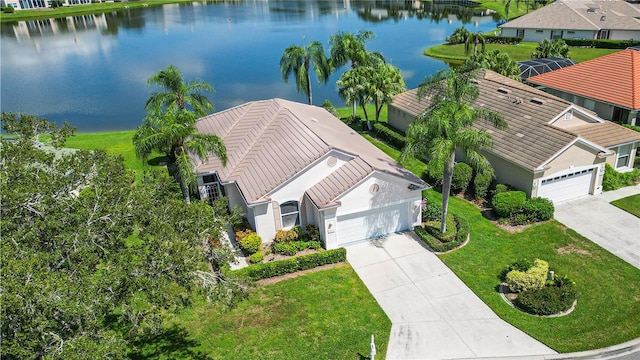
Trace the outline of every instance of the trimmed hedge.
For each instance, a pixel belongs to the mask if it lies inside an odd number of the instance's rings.
[[[342,262],[346,261],[346,248],[334,249],[282,260],[256,264],[237,270],[229,271],[234,275],[247,277],[253,280],[257,280],[264,279],[313,268],[324,265]]]
[[[538,315],[550,315],[557,314],[570,309],[574,302],[577,296],[576,292],[570,284],[563,286],[547,286],[542,288],[521,293],[515,300],[515,305],[526,312]]]
[[[536,259],[533,266],[526,271],[514,270],[507,273],[505,281],[510,289],[514,292],[519,293],[542,288],[545,286],[549,267],[548,262],[538,259]]]
[[[581,47],[603,48],[608,49],[625,49],[629,47],[634,46],[640,45],[640,41],[634,40],[617,40],[595,39],[576,39],[567,38],[563,39],[568,46]]]
[[[497,36],[489,35],[484,35],[485,42],[489,44],[504,44],[515,45],[520,43],[523,39],[522,37]]]
[[[452,177],[452,187],[456,190],[463,192],[466,190],[472,178],[473,174],[473,170],[470,165],[462,162],[458,162],[454,166]]]
[[[437,220],[432,222],[432,224],[427,224],[423,227],[430,234],[439,240],[439,241],[444,243],[454,241],[457,231],[457,221],[452,213],[448,213],[446,220],[447,229],[445,233],[441,233],[440,229],[441,223],[440,218]]]
[[[292,242],[273,243],[273,252],[277,254],[281,254],[291,256],[295,255],[297,252],[302,251],[308,249],[320,249],[322,246],[319,241],[290,241]]]
[[[388,126],[388,125],[381,123],[375,123],[373,126],[373,131],[374,135],[393,147],[400,150],[403,149],[406,144],[406,137],[399,131]]]
[[[476,174],[473,180],[473,184],[474,196],[476,200],[484,199],[487,195],[489,186],[490,186],[492,180],[492,176],[481,173],[476,173]]]
[[[264,253],[260,251],[257,252],[249,256],[249,260],[252,264],[256,264],[261,262],[264,258]]]
[[[522,191],[507,191],[505,192],[497,193],[493,196],[492,201],[492,206],[495,213],[501,218],[510,218],[514,214],[520,211],[523,207],[526,201],[526,194]]]
[[[464,217],[455,214],[453,215],[457,231],[454,240],[446,242],[443,242],[423,228],[424,227],[418,226],[414,227],[414,231],[418,237],[424,241],[430,248],[437,252],[445,252],[454,249],[464,243],[468,237],[470,232],[470,228],[468,222]]]

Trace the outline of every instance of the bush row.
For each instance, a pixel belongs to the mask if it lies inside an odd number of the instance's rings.
[[[4,13],[14,13],[15,11],[15,9],[11,6],[7,6],[9,7],[1,7],[0,10]]]
[[[519,224],[523,224],[533,222],[539,222],[548,220],[552,218],[554,213],[554,206],[551,200],[539,197],[533,198],[527,200],[525,192],[519,191],[506,191],[501,187],[497,185],[496,191],[492,199],[492,206],[495,213],[502,219],[509,219],[512,223]]]
[[[635,169],[631,171],[623,173],[616,171],[613,167],[606,163],[602,186],[604,191],[608,191],[615,190],[621,187],[630,186],[634,185],[640,181],[640,169]]]
[[[245,276],[253,280],[258,280],[283,275],[313,268],[324,265],[346,261],[346,249],[342,248],[329,250],[282,260],[251,265],[241,269],[232,271],[233,275]]]
[[[275,236],[274,241],[276,243],[283,243],[297,241],[320,241],[320,237],[319,230],[318,226],[312,224],[308,224],[303,226],[295,226],[289,230],[278,230]]]
[[[519,44],[523,39],[524,38],[520,37],[498,36],[488,35],[484,35],[485,41],[486,43],[493,44],[508,44],[512,45]]]
[[[391,146],[395,147],[397,149],[403,149],[406,144],[406,137],[399,131],[391,128],[387,125],[382,123],[375,123],[373,127],[373,131],[374,135],[384,141]]]
[[[470,232],[470,228],[468,222],[464,217],[453,214],[456,229],[455,240],[444,242],[439,239],[430,233],[424,228],[420,226],[414,227],[414,231],[418,237],[419,237],[432,249],[437,252],[443,252],[451,250],[459,246],[466,241]]]
[[[634,40],[617,40],[595,39],[576,39],[566,38],[563,39],[568,46],[581,47],[603,48],[610,49],[625,49],[632,46],[640,45],[640,41]]]
[[[309,249],[313,249],[317,250],[323,247],[320,241],[293,241],[289,242],[273,243],[273,252],[277,254],[281,254],[289,256],[294,256],[297,252]]]

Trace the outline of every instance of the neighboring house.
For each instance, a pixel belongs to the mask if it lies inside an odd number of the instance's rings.
[[[296,225],[317,224],[326,249],[410,229],[421,222],[421,191],[429,186],[393,160],[341,121],[322,108],[279,99],[251,102],[199,119],[196,126],[200,133],[215,134],[223,139],[226,146],[228,159],[226,167],[214,156],[203,162],[197,159],[198,187],[202,198],[216,198],[222,195],[227,196],[230,207],[239,206],[264,242],[271,242],[279,229],[289,229]]]
[[[571,66],[576,64],[574,61],[568,58],[552,57],[548,58],[544,58],[527,60],[517,62],[520,72],[520,77],[523,81],[528,79],[530,77],[557,70],[566,67]]]
[[[528,42],[540,42],[545,39],[579,38],[586,39],[640,40],[640,5],[620,0],[558,0],[530,13],[523,15],[500,26],[502,36],[517,36]]]
[[[52,0],[1,0],[0,5],[3,7],[12,7],[18,10],[27,9],[50,8],[53,2]],[[93,0],[59,0],[60,6],[67,6],[83,4],[91,4]]]
[[[540,89],[596,112],[601,118],[627,124],[640,125],[640,51],[627,49],[577,64],[572,66],[536,76],[529,77],[527,81]]]
[[[591,111],[486,69],[478,81],[479,95],[473,106],[487,109],[502,114],[509,125],[509,129],[502,131],[477,121],[474,126],[491,134],[494,141],[493,149],[484,153],[496,172],[497,182],[510,184],[524,191],[531,197],[545,197],[557,202],[589,194],[601,194],[605,162],[620,171],[630,170],[633,166],[634,157],[640,140],[640,133],[599,118]],[[416,88],[396,96],[388,108],[388,120],[390,125],[404,131],[410,124],[427,106],[427,100],[418,101]]]

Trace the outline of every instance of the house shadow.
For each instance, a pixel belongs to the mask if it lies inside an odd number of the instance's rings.
[[[161,332],[152,336],[144,336],[134,341],[135,349],[128,354],[129,359],[136,360],[156,359],[161,358],[165,359],[206,360],[211,359],[209,356],[196,349],[201,344],[198,342],[189,338],[189,335],[186,329],[177,325],[172,325],[171,327],[161,330]]]

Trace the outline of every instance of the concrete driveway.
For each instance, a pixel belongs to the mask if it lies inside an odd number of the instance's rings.
[[[376,241],[347,246],[347,259],[391,320],[392,326],[386,359],[437,359],[492,358],[504,356],[531,356],[556,353],[554,351],[502,320],[486,305],[445,265],[416,239],[412,233],[403,233],[390,236]]]
[[[597,195],[585,197],[559,204],[555,206],[555,217],[558,221],[606,249],[617,256],[636,267],[640,269],[640,219],[610,204],[611,201],[640,193],[640,184]]]

